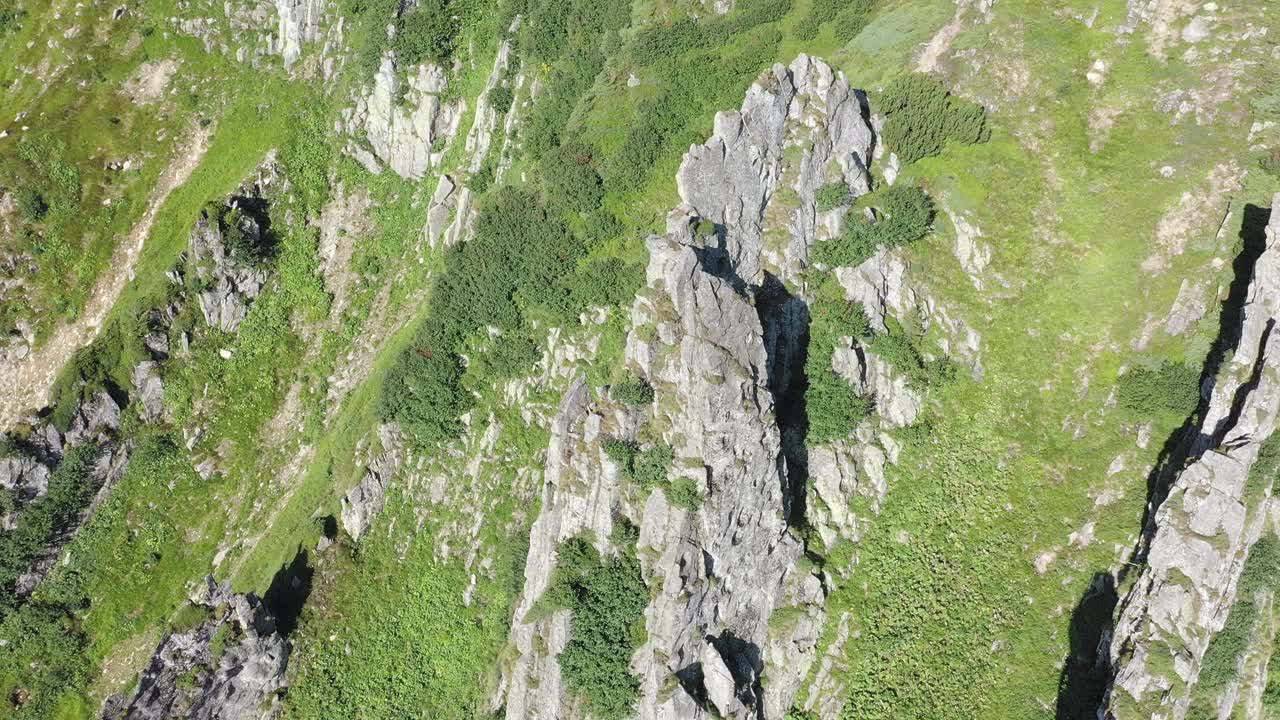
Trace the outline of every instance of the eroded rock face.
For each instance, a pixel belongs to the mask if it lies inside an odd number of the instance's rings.
[[[251,248],[265,245],[267,229],[263,217],[253,213],[237,213],[232,225],[224,225],[222,221],[205,215],[198,220],[190,240],[190,257],[196,276],[203,287],[196,298],[207,325],[233,334],[247,315],[254,299],[263,291],[270,271],[245,255],[243,249],[238,249],[229,241],[231,233],[238,233]],[[245,198],[232,198],[232,209],[242,204]]]
[[[691,147],[676,178],[680,194],[696,215],[734,229],[725,236],[728,261],[747,284],[762,285],[765,271],[789,278],[805,265],[820,219],[813,200],[818,189],[830,182],[844,181],[856,195],[867,192],[869,180],[867,172],[874,146],[874,135],[861,107],[865,99],[823,62],[801,54],[788,68],[778,64],[748,91],[741,110],[716,113],[713,137],[703,145]],[[789,187],[800,197],[794,208],[775,206],[773,212],[782,216],[766,218],[766,206],[781,187]],[[784,176],[784,153],[789,149],[802,149],[800,163]],[[773,230],[779,239],[766,238],[766,230]]]
[[[1280,214],[1273,211],[1264,249],[1256,263],[1243,310],[1243,320],[1237,349],[1220,369],[1199,434],[1191,444],[1191,462],[1180,472],[1153,518],[1146,566],[1126,599],[1118,621],[1111,652],[1115,676],[1106,708],[1108,718],[1185,718],[1204,653],[1214,634],[1220,631],[1237,596],[1236,588],[1249,548],[1258,540],[1267,519],[1272,477],[1250,484],[1250,470],[1258,457],[1260,446],[1275,430],[1280,402],[1280,335],[1272,331],[1280,313]],[[1272,207],[1280,207],[1279,195]]]
[[[404,178],[416,180],[422,178],[429,168],[437,166],[455,135],[466,107],[463,99],[445,100],[443,96],[448,84],[444,68],[428,63],[398,74],[393,56],[388,54],[382,58],[380,66],[367,93],[356,98],[355,106],[342,112],[342,129],[353,138],[346,150],[372,172],[381,172],[383,162]],[[369,149],[353,139],[361,135]],[[404,102],[399,101],[403,89]]]
[[[210,575],[192,600],[193,605],[208,610],[208,617],[190,630],[170,634],[161,642],[141,676],[134,698],[126,702],[117,697],[108,701],[101,716],[106,720],[163,720],[174,718],[193,720],[249,720],[274,717],[279,711],[278,697],[286,685],[284,675],[291,644],[277,631],[274,618],[256,595],[232,593],[229,582],[217,584]],[[223,652],[216,654],[221,643]]]
[[[634,302],[626,363],[657,388],[655,405],[638,409],[595,403],[581,381],[570,390],[552,427],[541,512],[533,527],[525,585],[511,634],[517,657],[494,705],[505,704],[508,718],[577,718],[579,705],[566,695],[555,659],[567,643],[571,622],[565,610],[540,619],[530,613],[549,582],[558,542],[588,532],[607,553],[616,512],[640,528],[636,551],[654,598],[645,611],[647,640],[630,658],[641,685],[636,711],[641,718],[780,717],[790,708],[812,662],[825,619],[825,581],[800,563],[804,545],[788,523],[797,519],[807,470],[828,467],[844,477],[822,487],[832,508],[843,509],[855,493],[883,493],[885,457],[870,429],[844,447],[806,450],[796,417],[809,323],[807,302],[797,287],[812,244],[839,231],[842,212],[817,213],[816,191],[829,182],[845,182],[854,193],[866,192],[874,138],[857,93],[824,63],[802,55],[789,66],[777,65],[749,90],[742,110],[717,114],[714,137],[687,153],[677,180],[684,203],[669,215],[666,235],[648,239],[647,287]],[[670,475],[693,483],[702,499],[694,511],[673,504],[662,489],[637,494],[599,447],[601,436],[632,437],[641,425],[659,433],[676,455]],[[856,519],[830,517],[832,541],[860,536]],[[859,370],[857,384],[878,384],[895,385],[891,370],[878,366],[870,373]],[[919,398],[889,404],[908,424],[919,409]],[[788,623],[769,624],[775,609],[789,607]]]
[[[341,503],[340,518],[343,528],[353,540],[358,541],[368,529],[384,506],[386,493],[389,484],[403,460],[404,454],[403,442],[396,427],[392,425],[382,425],[378,430],[384,452],[371,461],[361,482],[344,496]]]

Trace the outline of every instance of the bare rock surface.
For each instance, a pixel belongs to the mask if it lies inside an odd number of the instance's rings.
[[[176,718],[191,720],[255,720],[275,717],[280,709],[278,700],[286,685],[285,672],[291,645],[277,630],[275,618],[256,595],[232,593],[229,582],[218,584],[209,575],[192,599],[192,604],[206,611],[208,615],[192,629],[171,633],[162,640],[142,674],[132,699],[127,702],[118,697],[108,701],[102,716],[104,720],[158,720]],[[220,654],[215,639],[221,637],[224,645]]]
[[[342,129],[352,138],[347,151],[374,173],[380,172],[384,163],[404,178],[416,180],[424,177],[429,168],[438,166],[449,144],[456,135],[466,108],[463,99],[446,100],[444,96],[448,83],[445,70],[438,65],[426,64],[398,72],[393,56],[387,53],[382,59],[371,86],[355,100],[355,105],[342,112]],[[403,90],[404,103],[398,102]],[[358,141],[362,137],[369,149]]]

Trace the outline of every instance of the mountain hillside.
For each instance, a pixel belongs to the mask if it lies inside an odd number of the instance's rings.
[[[31,719],[342,719],[1163,720],[1280,718],[1280,671],[1269,673],[1280,630],[1280,419],[1280,3],[1248,0],[0,0],[0,718]]]

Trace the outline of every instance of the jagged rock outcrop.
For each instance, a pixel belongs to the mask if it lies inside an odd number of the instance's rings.
[[[361,482],[343,497],[341,503],[340,518],[343,528],[352,539],[358,541],[371,525],[384,506],[388,485],[404,459],[404,444],[397,427],[389,423],[379,427],[379,437],[384,451],[371,461]]]
[[[1280,213],[1272,212],[1264,249],[1254,265],[1243,309],[1243,318],[1235,351],[1218,372],[1201,426],[1190,447],[1188,464],[1177,476],[1150,523],[1145,566],[1125,601],[1115,629],[1111,652],[1114,674],[1105,711],[1108,718],[1186,718],[1205,652],[1214,634],[1221,630],[1237,597],[1237,586],[1246,557],[1266,524],[1274,477],[1250,478],[1261,446],[1275,430],[1280,402],[1280,335],[1272,331],[1280,315]],[[1272,207],[1280,207],[1280,195]]]
[[[835,227],[823,227],[828,237],[838,231],[839,211],[830,211],[831,217],[819,217],[814,200],[817,190],[829,182],[844,181],[856,195],[869,190],[868,168],[874,148],[874,136],[861,104],[866,100],[823,62],[801,54],[788,68],[778,64],[749,89],[741,111],[716,113],[712,138],[702,145],[691,147],[676,177],[680,195],[697,215],[734,230],[725,236],[727,260],[746,284],[762,285],[766,271],[782,277],[794,277],[807,262],[809,250],[817,236],[819,221]],[[798,195],[798,203],[775,203],[766,214],[766,206],[781,187],[788,187]],[[801,148],[801,158],[795,166],[783,163],[787,148]]]
[[[192,629],[171,633],[162,640],[142,674],[135,695],[127,702],[116,696],[104,706],[103,720],[161,720],[173,718],[192,720],[249,720],[274,717],[279,710],[278,697],[286,686],[285,673],[291,644],[278,632],[274,618],[256,595],[232,593],[229,581],[218,585],[209,575],[191,602],[209,615]]]
[[[713,138],[687,153],[677,179],[684,203],[669,215],[666,236],[650,238],[647,286],[634,304],[626,362],[657,388],[657,402],[642,411],[595,405],[581,382],[570,390],[552,427],[541,512],[533,528],[524,589],[511,634],[517,658],[504,677],[501,699],[510,718],[575,717],[578,706],[566,695],[555,660],[567,642],[572,621],[564,610],[543,618],[532,612],[551,575],[557,543],[588,531],[606,553],[616,512],[639,526],[638,556],[654,597],[644,614],[648,640],[632,655],[632,669],[642,682],[636,708],[640,718],[783,717],[809,671],[825,619],[825,579],[800,563],[804,545],[788,523],[799,520],[796,493],[805,493],[807,471],[829,467],[838,480],[822,489],[831,508],[844,510],[855,493],[884,494],[884,464],[897,450],[883,451],[872,424],[837,448],[805,448],[796,411],[807,341],[808,307],[799,282],[813,243],[839,233],[842,212],[817,213],[816,191],[829,182],[844,181],[855,193],[867,191],[874,138],[860,95],[823,62],[802,55],[788,67],[777,65],[749,90],[741,112],[717,113]],[[674,505],[662,489],[637,497],[599,447],[601,436],[632,437],[641,424],[659,433],[677,456],[671,475],[692,482],[703,498],[695,511]],[[911,423],[920,410],[920,399],[883,362],[858,355],[850,384],[886,394],[887,428]],[[860,531],[853,518],[832,519],[833,535],[856,540]],[[770,616],[780,607],[789,607],[788,622],[770,625]]]
[[[164,403],[164,382],[159,373],[159,367],[157,361],[144,361],[135,366],[131,378],[137,393],[136,400],[140,415],[146,422],[157,422],[166,419],[166,407]]]
[[[317,41],[321,35],[321,20],[324,14],[325,0],[274,0],[275,7],[279,22],[278,27],[278,49],[287,70],[301,57],[303,44]]]
[[[202,42],[206,51],[235,57],[236,61],[258,67],[269,57],[281,57],[286,70],[296,72],[306,44],[324,43],[313,59],[327,81],[333,74],[334,64],[341,60],[345,19],[330,0],[190,0],[182,4],[183,17],[170,17],[169,21],[179,33],[196,38]]]
[[[233,334],[247,315],[254,299],[261,293],[269,276],[269,271],[244,253],[243,247],[262,247],[267,241],[265,215],[254,212],[232,212],[226,220],[205,215],[198,220],[190,239],[190,261],[202,288],[196,298],[207,325]],[[249,207],[248,198],[233,198],[230,205],[233,210]],[[232,246],[229,242],[231,234],[239,234],[240,248]]]
[[[466,109],[466,101],[460,98],[448,100],[443,96],[449,83],[444,69],[435,64],[425,64],[399,72],[393,56],[389,53],[383,57],[367,94],[358,96],[354,106],[343,111],[340,130],[353,137],[346,150],[371,172],[381,172],[383,162],[404,178],[416,180],[422,178],[429,168],[438,166],[454,137]],[[401,83],[405,83],[404,102],[400,103]],[[362,135],[369,149],[356,140]]]

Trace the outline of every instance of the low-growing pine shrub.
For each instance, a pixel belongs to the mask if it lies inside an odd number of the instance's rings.
[[[876,197],[880,210],[875,221],[868,221],[860,215],[849,222],[841,236],[816,245],[814,249],[814,260],[830,267],[848,267],[857,266],[872,256],[881,248],[892,248],[911,243],[925,236],[930,230],[935,212],[932,201],[923,190],[913,185],[897,184],[878,193]]]
[[[879,99],[878,109],[886,115],[884,137],[887,144],[905,164],[937,154],[950,142],[969,144],[984,142],[989,136],[984,109],[980,105],[951,95],[941,81],[932,75],[921,73],[911,73],[900,77],[891,82]]]
[[[1142,414],[1152,414],[1160,412],[1170,412],[1187,417],[1197,408],[1200,398],[1200,373],[1185,363],[1162,362],[1156,369],[1136,367],[1120,377],[1117,399],[1122,406]]]
[[[612,396],[623,404],[636,406],[650,404],[655,396],[654,388],[646,380],[632,376],[627,379],[614,385],[612,389]]]
[[[816,193],[815,198],[818,211],[825,212],[846,205],[850,198],[850,190],[847,184],[842,181],[836,181],[822,186]]]

